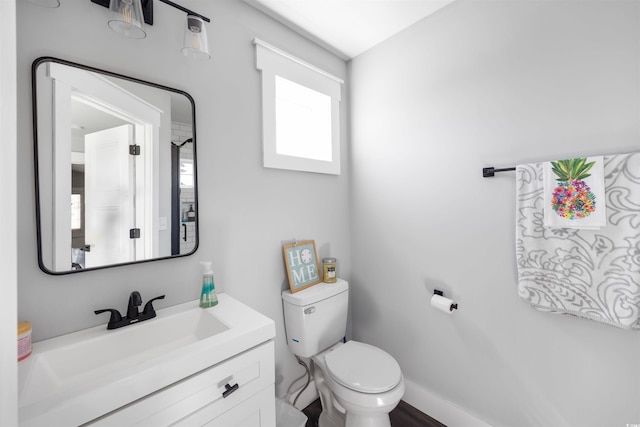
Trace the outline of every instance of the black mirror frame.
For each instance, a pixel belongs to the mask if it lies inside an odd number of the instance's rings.
[[[38,264],[40,269],[44,272],[51,275],[65,275],[100,270],[117,267],[183,257],[192,255],[197,251],[199,244],[199,208],[197,172],[196,133],[196,113],[195,101],[187,92],[173,88],[113,72],[49,56],[36,58],[32,64],[31,70],[32,80],[32,104],[33,144],[36,214],[36,228]],[[193,250],[188,253],[164,256],[137,261],[118,263],[76,270],[58,271],[51,270],[46,267],[43,260],[42,247],[41,213],[40,196],[40,185],[38,147],[37,85],[36,78],[37,67],[46,62],[53,62],[120,79],[183,95],[188,99],[192,107],[192,124],[193,152],[194,172],[193,178],[194,182],[194,209],[196,213],[195,232],[195,241]]]

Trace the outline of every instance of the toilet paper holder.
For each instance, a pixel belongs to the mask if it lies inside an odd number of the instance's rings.
[[[458,309],[458,304],[456,303],[452,303],[449,308],[450,312],[451,311]],[[443,291],[435,289],[434,290],[434,295],[444,296]]]

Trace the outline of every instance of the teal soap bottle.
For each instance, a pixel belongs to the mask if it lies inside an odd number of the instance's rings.
[[[199,306],[202,308],[207,308],[212,307],[218,304],[218,301],[214,285],[213,272],[211,266],[212,262],[200,262],[203,266],[202,288]]]

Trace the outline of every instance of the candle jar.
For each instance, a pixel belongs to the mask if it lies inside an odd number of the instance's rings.
[[[323,281],[326,283],[334,283],[337,281],[336,262],[336,258],[323,258],[322,263],[323,261]]]
[[[32,350],[31,333],[32,331],[30,322],[18,322],[18,362],[26,358],[31,354]]]

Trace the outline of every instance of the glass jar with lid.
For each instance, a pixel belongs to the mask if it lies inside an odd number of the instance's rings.
[[[335,283],[337,280],[336,262],[336,258],[327,257],[329,258],[323,258],[322,263],[323,261],[323,281],[326,283]]]

